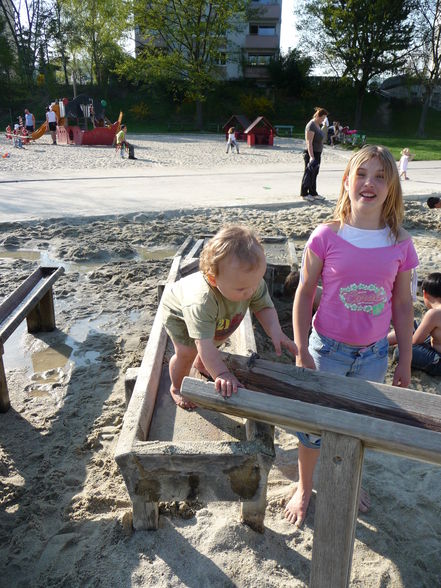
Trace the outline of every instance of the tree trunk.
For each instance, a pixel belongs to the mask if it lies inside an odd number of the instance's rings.
[[[200,100],[196,100],[196,126],[198,130],[202,130],[203,124],[203,118],[202,103]]]
[[[419,121],[417,132],[417,137],[423,138],[425,135],[425,126],[428,110],[432,92],[430,88],[426,90],[425,98],[423,103]]]
[[[355,113],[354,128],[358,130],[361,128],[362,116],[362,110],[365,91],[365,86],[359,83],[357,90],[356,104]]]

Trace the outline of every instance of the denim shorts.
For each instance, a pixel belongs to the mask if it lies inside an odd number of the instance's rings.
[[[388,346],[387,337],[366,347],[348,345],[317,333],[314,328],[309,339],[309,352],[313,358],[318,371],[323,371],[348,377],[382,383],[386,375],[388,364]],[[303,433],[297,433],[300,442],[307,447],[314,448],[320,448],[320,437]]]

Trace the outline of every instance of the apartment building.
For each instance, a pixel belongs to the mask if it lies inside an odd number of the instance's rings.
[[[280,47],[281,14],[282,0],[252,0],[251,5],[251,16],[249,20],[241,31],[231,35],[227,35],[227,48],[223,65],[225,69],[223,73],[226,79],[235,79],[243,77],[260,81],[268,80],[268,72],[267,67],[272,57],[278,54]]]
[[[280,36],[282,0],[251,0],[250,20],[238,31],[226,31],[225,46],[220,53],[217,64],[219,69],[219,77],[223,79],[237,79],[246,78],[264,82],[269,78],[267,66],[272,57],[276,56],[280,49]],[[141,36],[137,27],[135,33],[135,50],[136,52],[147,42]],[[157,47],[162,47],[161,39],[155,38],[153,41]]]

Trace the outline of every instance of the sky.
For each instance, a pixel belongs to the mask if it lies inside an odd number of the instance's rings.
[[[282,53],[286,53],[290,48],[294,48],[296,46],[298,38],[298,34],[295,27],[295,17],[293,13],[295,0],[282,0],[282,13],[281,34],[280,45]]]

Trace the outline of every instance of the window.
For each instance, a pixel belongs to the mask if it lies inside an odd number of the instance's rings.
[[[276,30],[275,26],[268,26],[264,25],[250,24],[249,27],[249,34],[251,35],[266,36],[272,36],[276,35]]]
[[[248,65],[251,66],[266,66],[268,65],[270,61],[272,56],[270,55],[269,55],[248,54]]]
[[[226,52],[219,52],[217,56],[214,60],[214,63],[217,65],[221,66],[225,66],[227,61],[227,56]]]

